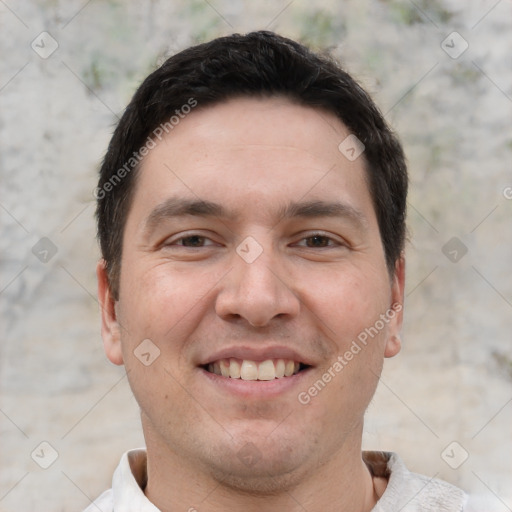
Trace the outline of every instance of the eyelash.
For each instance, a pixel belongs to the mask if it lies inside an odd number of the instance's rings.
[[[312,247],[307,245],[303,245],[303,247],[312,248],[328,248],[340,246],[344,244],[325,233],[321,232],[317,232],[301,238],[300,243],[311,239],[318,238],[326,240],[329,245],[325,246],[321,245],[322,246]],[[299,245],[298,243],[294,245]]]
[[[297,242],[291,245],[295,246],[304,247],[310,249],[321,249],[337,247],[347,245],[323,232],[314,232],[303,237]],[[163,244],[169,246],[175,246],[191,248],[196,248],[209,247],[215,245],[219,245],[208,237],[203,235],[191,233],[193,234],[188,234],[168,243]],[[310,246],[301,243],[315,238],[319,238],[326,242],[330,245]],[[183,242],[192,239],[199,239],[203,241],[203,244],[198,246],[191,245],[191,246],[184,245]],[[204,241],[208,241],[212,243],[204,245]]]
[[[203,242],[207,240],[213,243],[207,245],[206,246],[217,245],[219,245],[214,242],[208,237],[203,235],[195,234],[188,234],[190,235],[183,236],[165,245],[171,245],[169,246],[176,245],[182,247],[196,248],[201,247],[206,247],[204,246],[206,245],[195,246],[190,246],[184,245],[183,243],[179,243],[187,240],[194,239],[199,239],[203,240]]]

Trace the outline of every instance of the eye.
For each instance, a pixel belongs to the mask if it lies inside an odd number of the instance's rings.
[[[170,241],[165,244],[167,246],[174,246],[192,248],[200,248],[202,247],[218,245],[209,238],[198,234],[192,234],[180,237]]]
[[[316,233],[303,238],[295,245],[303,247],[314,248],[318,248],[337,247],[342,245],[342,243],[325,234],[321,233]]]
[[[332,245],[333,240],[324,235],[315,235],[308,237],[305,239],[307,248],[308,247],[326,247]]]

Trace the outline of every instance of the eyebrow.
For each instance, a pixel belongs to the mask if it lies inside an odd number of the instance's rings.
[[[241,217],[235,212],[231,212],[218,203],[199,199],[170,198],[155,207],[146,219],[144,227],[145,231],[150,231],[163,221],[170,218],[183,216],[216,217],[228,220]],[[361,211],[348,204],[339,202],[317,200],[302,202],[291,202],[278,210],[278,218],[281,220],[293,218],[338,217],[346,218],[361,227],[367,226],[367,219]]]
[[[204,200],[195,200],[180,198],[169,198],[154,208],[145,221],[145,231],[151,231],[161,222],[166,219],[176,217],[191,215],[191,216],[214,217],[228,218],[230,216],[227,210],[220,204]]]
[[[301,217],[305,218],[324,217],[344,217],[362,226],[367,226],[367,220],[365,216],[361,211],[346,203],[318,200],[317,201],[297,202],[293,202],[281,209],[280,214],[280,218],[286,218]]]

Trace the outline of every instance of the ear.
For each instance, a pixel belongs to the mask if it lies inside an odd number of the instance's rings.
[[[123,360],[121,346],[121,333],[119,324],[117,320],[116,306],[116,302],[113,297],[109,283],[106,268],[106,261],[102,259],[98,262],[96,271],[98,286],[98,295],[101,311],[101,331],[106,355],[111,362],[117,365],[123,365]]]
[[[395,356],[400,351],[401,347],[400,331],[401,331],[403,320],[404,289],[405,283],[405,255],[402,253],[396,262],[394,274],[392,280],[390,312],[392,309],[394,313],[389,314],[390,319],[389,323],[388,336],[385,349],[384,356],[389,358]]]

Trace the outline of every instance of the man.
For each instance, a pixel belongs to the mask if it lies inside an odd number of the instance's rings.
[[[103,258],[97,269],[105,351],[112,363],[125,365],[132,390],[139,404],[147,449],[125,453],[113,479],[113,486],[87,510],[187,511],[261,510],[270,511],[462,511],[466,497],[462,491],[446,483],[410,473],[395,453],[360,452],[364,413],[376,389],[384,359],[399,353],[404,289],[404,248],[407,175],[402,149],[371,99],[347,73],[327,57],[316,55],[299,44],[267,31],[216,39],[174,55],[142,83],[118,124],[102,166],[97,192],[99,237]]]

